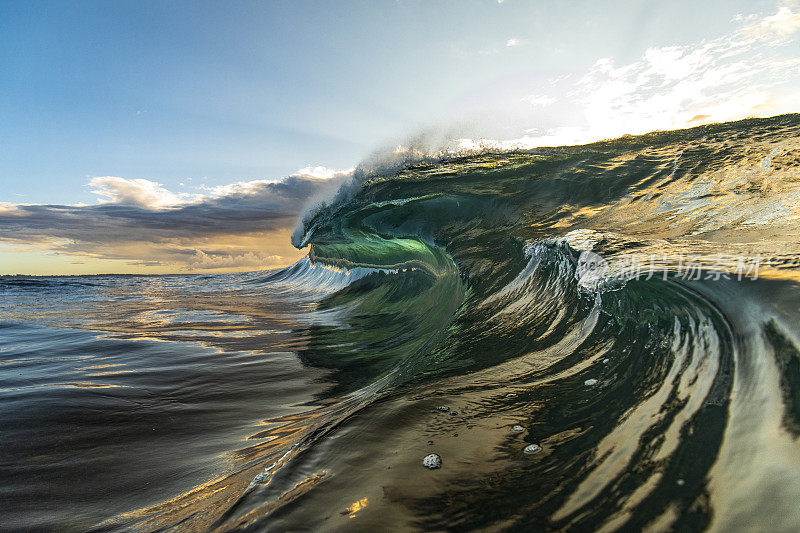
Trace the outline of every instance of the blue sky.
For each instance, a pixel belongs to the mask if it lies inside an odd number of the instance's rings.
[[[796,30],[800,27],[798,3],[748,0],[651,2],[647,1],[573,2],[506,0],[330,2],[146,2],[140,1],[24,2],[0,0],[0,208],[20,213],[15,205],[124,203],[153,211],[230,195],[232,183],[249,183],[260,195],[265,181],[299,173],[309,179],[328,173],[307,167],[351,168],[378,147],[399,145],[418,131],[440,131],[445,138],[525,140],[519,146],[582,140],[790,110],[797,100],[797,62]],[[65,253],[64,244],[74,245],[77,238],[43,239],[33,251],[0,232],[0,261],[21,269],[27,254]],[[721,84],[732,63],[738,75]]]

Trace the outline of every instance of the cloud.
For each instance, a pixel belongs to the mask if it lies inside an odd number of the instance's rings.
[[[322,166],[308,166],[300,169],[292,175],[295,176],[300,176],[313,177],[323,179],[331,179],[344,177],[353,174],[354,168],[343,170],[332,169]]]
[[[316,166],[280,180],[255,180],[207,189],[201,194],[177,194],[150,180],[113,177],[93,178],[88,184],[105,199],[96,205],[41,205],[0,203],[0,243],[29,245],[55,253],[88,258],[121,260],[145,266],[169,267],[174,270],[265,268],[289,262],[299,253],[291,247],[288,236],[303,208],[313,198],[334,193],[351,175],[352,171],[335,171]]]
[[[457,139],[452,146],[459,150],[494,148],[508,149],[583,143],[625,135],[682,128],[712,122],[722,122],[752,116],[766,116],[797,111],[800,106],[800,57],[797,53],[797,35],[800,30],[800,13],[786,4],[770,15],[736,15],[731,32],[720,37],[684,45],[648,48],[636,61],[620,64],[612,57],[599,58],[584,72],[530,83],[535,90],[518,98],[517,102],[529,104],[530,108],[513,107],[513,121],[525,135],[507,140],[479,139]]]
[[[147,209],[161,209],[187,203],[197,199],[190,194],[175,194],[162,187],[159,183],[144,179],[126,179],[119,177],[108,176],[104,177],[93,177],[88,184],[94,189],[90,191],[107,199],[103,202],[124,205],[138,206]]]
[[[506,47],[512,47],[519,46],[525,43],[527,41],[516,38],[509,38],[506,42]]]
[[[289,196],[296,196],[296,192],[290,187],[300,187],[302,183],[321,183],[320,187],[326,190],[330,187],[323,185],[327,180],[332,184],[337,184],[349,178],[353,173],[354,169],[340,170],[332,169],[322,166],[313,167],[305,167],[282,180],[259,180],[240,182],[214,187],[200,187],[208,193],[209,198],[218,198],[233,197],[240,198],[249,197],[263,201],[273,201],[279,197],[284,201],[291,201],[284,195],[291,190]],[[315,192],[308,190],[309,196],[313,196]]]
[[[0,216],[21,216],[21,212],[18,205],[16,204],[4,202],[0,202]]]
[[[776,15],[765,18],[727,36],[693,45],[649,48],[638,61],[618,67],[611,58],[599,59],[579,81],[572,95],[583,106],[589,127],[608,137],[629,133],[642,133],[656,129],[672,129],[687,126],[701,115],[706,115],[708,121],[725,121],[779,109],[775,100],[779,87],[797,82],[800,59],[789,50],[783,50],[776,44],[775,37],[785,38],[800,27],[794,22],[798,17],[787,8],[781,8]]]
[[[205,270],[216,269],[226,269],[246,267],[257,268],[269,265],[280,264],[283,257],[278,255],[268,255],[264,253],[251,251],[234,252],[232,253],[216,251],[211,252],[200,250],[196,250],[194,256],[187,261],[188,266],[194,269],[201,269]]]
[[[765,18],[756,26],[751,29],[759,32],[763,35],[772,33],[784,36],[796,32],[800,27],[800,12],[795,13],[789,6],[784,6],[779,9],[777,13],[771,16]]]

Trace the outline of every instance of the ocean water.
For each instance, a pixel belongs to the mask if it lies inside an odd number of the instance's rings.
[[[294,240],[309,256],[279,271],[201,276],[4,277],[0,279],[0,509],[3,530],[149,531],[160,530],[568,530],[800,530],[800,184],[800,115],[784,115],[569,147],[443,156],[369,174],[306,217]],[[442,458],[437,470],[422,465],[429,453]]]

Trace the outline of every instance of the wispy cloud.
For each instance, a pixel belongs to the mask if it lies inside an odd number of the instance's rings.
[[[506,47],[514,47],[519,46],[526,43],[526,40],[517,38],[509,38],[506,42]]]
[[[583,75],[552,80],[534,93],[521,98],[533,108],[549,108],[560,123],[556,126],[543,128],[521,138],[507,141],[463,140],[460,144],[471,146],[527,147],[576,143],[664,129],[672,129],[753,116],[762,116],[800,110],[800,58],[797,53],[797,35],[800,30],[800,13],[787,4],[772,14],[736,17],[731,33],[718,38],[687,45],[648,48],[635,62],[620,65],[611,57],[599,58]],[[551,97],[546,94],[559,94],[558,103]]]
[[[266,268],[291,261],[298,253],[289,244],[288,235],[309,200],[333,192],[352,175],[352,171],[336,171],[318,167],[309,167],[281,180],[259,180],[209,188],[198,194],[173,193],[155,181],[114,177],[98,177],[90,180],[89,185],[102,199],[97,205],[41,205],[0,203],[0,243],[10,243],[77,257],[126,261],[133,265],[168,268],[176,271],[217,269]]]
[[[797,16],[788,8],[781,8],[778,13],[749,25],[727,36],[694,45],[649,48],[637,62],[619,66],[610,58],[599,59],[578,83],[572,94],[584,108],[590,128],[600,131],[606,128],[608,137],[628,133],[640,133],[655,129],[669,129],[689,125],[697,121],[697,117],[706,116],[705,121],[723,121],[771,111],[776,108],[779,86],[797,82],[800,58],[783,48],[790,43],[785,38],[800,27],[792,25]]]

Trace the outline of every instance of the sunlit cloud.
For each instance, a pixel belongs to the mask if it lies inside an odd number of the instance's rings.
[[[329,179],[340,178],[344,176],[352,174],[354,168],[343,170],[332,169],[324,166],[308,166],[300,169],[292,175],[295,176],[302,176],[313,177],[323,179]]]
[[[281,180],[255,180],[206,189],[196,194],[174,193],[155,181],[114,177],[91,178],[88,186],[103,199],[96,205],[45,205],[0,203],[0,244],[19,246],[59,255],[98,261],[121,261],[140,270],[200,271],[258,269],[288,264],[298,258],[299,252],[290,245],[288,235],[307,203],[314,198],[331,194],[352,175],[352,170],[339,171],[318,167],[309,167]]]
[[[779,86],[798,81],[797,71],[800,61],[794,54],[782,55],[775,41],[776,36],[785,37],[795,15],[787,8],[782,8],[779,12],[730,35],[696,45],[651,48],[635,63],[617,66],[611,58],[599,59],[578,83],[572,95],[584,107],[589,129],[608,136],[616,136],[627,133],[642,133],[656,129],[670,129],[692,125],[701,117],[703,122],[722,121],[780,111],[776,95]]]
[[[201,186],[201,189],[210,197],[214,197],[219,198],[229,196],[240,196],[257,195],[262,189],[266,188],[270,189],[273,194],[277,193],[278,187],[269,187],[269,185],[279,183],[283,180],[252,180],[212,187]],[[301,179],[332,180],[341,180],[350,176],[354,170],[353,168],[342,170],[333,169],[322,166],[308,166],[300,169],[284,180]]]
[[[22,214],[17,204],[10,203],[6,202],[0,202],[0,216],[21,216]]]
[[[788,35],[800,30],[800,12],[793,12],[789,6],[784,6],[779,9],[777,13],[771,16],[765,18],[756,26],[751,30],[765,34],[774,33],[780,35]]]
[[[768,15],[735,16],[731,33],[718,38],[685,45],[648,48],[637,61],[620,65],[611,57],[598,58],[582,75],[553,78],[532,93],[521,97],[521,101],[530,106],[531,118],[535,109],[547,108],[549,115],[543,115],[536,127],[526,127],[524,137],[507,140],[475,139],[459,139],[453,142],[453,149],[524,148],[580,143],[658,130],[675,129],[754,116],[767,116],[787,112],[796,112],[800,106],[800,58],[797,53],[797,35],[800,31],[800,12],[787,5]],[[551,127],[543,126],[551,115],[558,124]],[[549,94],[559,94],[557,99]]]
[[[160,209],[197,201],[198,196],[183,193],[179,194],[170,192],[159,183],[145,179],[127,179],[119,177],[106,176],[104,177],[95,177],[90,180],[89,186],[93,188],[91,192],[104,198],[102,202],[115,204],[136,206],[148,209]]]

